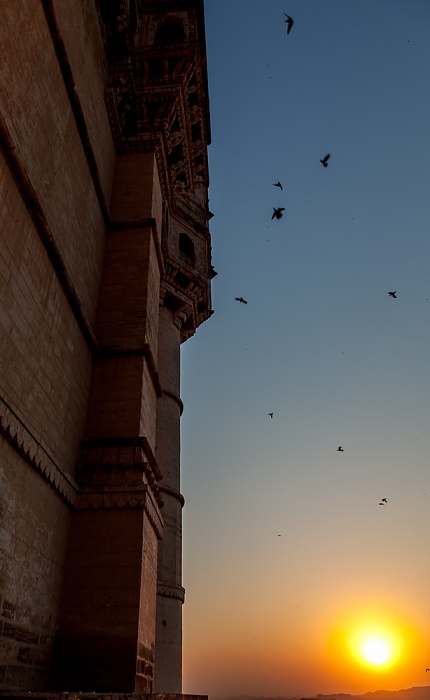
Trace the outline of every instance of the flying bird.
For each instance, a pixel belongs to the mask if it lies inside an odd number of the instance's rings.
[[[387,499],[388,498],[383,498],[382,497],[381,502],[386,503],[388,502]]]
[[[272,221],[274,218],[278,219],[282,218],[283,214],[281,213],[286,209],[282,207],[278,207],[280,208],[273,208],[273,213],[271,219]]]
[[[342,452],[344,451],[342,446],[339,446],[337,449],[337,451]]]
[[[283,13],[287,18],[287,19],[283,21],[287,24],[287,36],[290,33],[294,23],[294,21],[290,16],[285,13]]]
[[[269,415],[272,419],[274,414],[273,413],[273,411],[272,413],[268,413],[268,417]]]
[[[388,295],[394,298],[398,298],[396,296],[397,292],[395,291],[390,291],[389,290]]]
[[[242,297],[236,297],[235,300],[243,304],[247,304],[248,302]]]
[[[277,183],[273,183],[273,186],[279,187],[282,191],[283,189],[283,187],[279,180],[278,181]]]
[[[330,153],[329,153],[325,155],[323,159],[320,159],[320,161],[324,168],[327,168],[328,164],[328,160],[330,159],[331,155]]]
[[[426,668],[426,672],[429,672],[430,670],[430,668]]]
[[[385,502],[382,501],[380,502],[379,503],[380,506],[385,506]]]

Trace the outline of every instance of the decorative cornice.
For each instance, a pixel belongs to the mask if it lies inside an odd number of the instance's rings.
[[[122,509],[140,509],[144,510],[153,527],[158,539],[162,539],[163,529],[163,521],[158,508],[153,499],[148,485],[144,484],[137,485],[127,485],[119,487],[115,486],[106,486],[102,489],[87,487],[82,487],[76,506],[77,510],[99,510]]]
[[[149,149],[156,153],[164,199],[171,200],[185,192],[191,192],[200,187],[207,188],[209,183],[208,172],[207,145],[210,141],[204,34],[204,25],[199,21],[202,10],[183,9],[179,14],[168,11],[162,14],[161,22],[173,19],[185,28],[186,37],[179,41],[158,43],[155,37],[160,21],[160,7],[153,13],[139,6],[138,17],[132,17],[128,3],[118,1],[109,9],[98,0],[99,17],[110,72],[105,91],[105,101],[113,138],[117,152],[135,152]]]
[[[184,506],[185,502],[184,496],[179,492],[165,485],[159,486],[160,493],[162,493],[178,501],[182,507]]]
[[[198,326],[208,319],[213,313],[210,302],[210,279],[203,276],[178,258],[168,255],[164,249],[165,275],[161,285],[160,303],[169,304],[175,312],[175,318],[177,319],[178,327],[181,331],[181,342],[185,341],[194,334]]]
[[[0,432],[13,448],[49,485],[71,509],[76,505],[79,487],[72,477],[59,466],[42,443],[41,439],[36,436],[18,415],[18,409],[12,407],[0,396]]]
[[[157,595],[164,597],[177,599],[183,604],[185,600],[185,589],[180,586],[176,586],[173,584],[166,584],[158,580],[157,585]]]
[[[173,400],[178,406],[180,411],[180,415],[182,415],[184,406],[182,401],[178,395],[168,390],[162,390],[162,396],[165,396]]]
[[[147,438],[139,436],[134,438],[122,437],[92,438],[83,440],[81,444],[81,453],[77,468],[77,478],[82,488],[96,488],[105,487],[112,474],[114,475],[117,483],[118,474],[128,474],[127,479],[132,480],[134,485],[142,486],[146,483],[153,493],[158,505],[162,508],[163,502],[158,482],[163,478]]]

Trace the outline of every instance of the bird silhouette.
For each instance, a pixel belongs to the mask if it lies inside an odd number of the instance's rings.
[[[426,672],[429,672],[430,670],[430,668],[426,668]]]
[[[283,214],[281,213],[286,209],[282,207],[278,207],[280,208],[273,208],[273,213],[271,219],[272,221],[274,218],[278,219],[282,218]]]
[[[394,298],[398,298],[396,296],[397,292],[395,291],[390,291],[389,290],[388,295]]]
[[[288,18],[284,21],[287,25],[287,36],[290,33],[294,23],[294,21],[290,16],[285,13],[282,14]]]
[[[269,415],[272,419],[274,414],[273,413],[273,411],[272,413],[268,413],[268,417]]]
[[[339,446],[337,449],[337,451],[342,452],[344,451],[342,447],[343,446]]]
[[[385,506],[385,503],[381,501],[380,503],[379,501],[379,505],[381,506]]]
[[[283,187],[279,180],[278,181],[277,183],[273,183],[273,186],[279,187],[282,191],[283,189]]]
[[[387,499],[388,498],[383,498],[382,497],[381,502],[386,503],[388,502]]]
[[[328,164],[328,160],[330,159],[331,155],[330,153],[329,153],[325,155],[323,159],[320,159],[320,161],[324,168],[327,168]]]
[[[236,297],[235,300],[243,304],[248,304],[248,302],[242,297]]]

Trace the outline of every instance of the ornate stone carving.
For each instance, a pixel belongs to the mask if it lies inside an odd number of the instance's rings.
[[[135,0],[109,0],[109,3],[102,0],[97,0],[97,6],[105,49],[109,60],[114,63],[125,61],[130,54],[134,43],[134,36],[137,21]]]
[[[143,509],[152,525],[157,535],[158,539],[161,539],[163,530],[163,523],[158,506],[155,502],[150,489],[145,483],[137,486],[131,485],[116,487],[104,487],[100,489],[88,487],[82,487],[76,506],[77,510],[99,510],[122,509]]]
[[[106,488],[113,488],[112,493],[119,493],[118,488],[123,488],[124,481],[132,482],[132,488],[143,489],[142,493],[147,486],[153,494],[158,506],[162,508],[163,502],[158,482],[163,478],[148,441],[144,436],[134,438],[96,438],[84,440],[81,446],[81,453],[77,468],[77,477],[83,490],[87,487],[87,493],[93,492],[107,493]],[[114,505],[120,508],[118,500]],[[101,507],[109,507],[107,502]]]
[[[74,479],[57,464],[46,448],[42,445],[42,441],[34,435],[19,416],[17,410],[12,408],[4,399],[0,398],[0,433],[20,455],[54,490],[65,502],[69,507],[74,507],[77,501],[78,491],[78,486]]]
[[[167,190],[162,192],[166,200],[185,191],[192,192],[198,187],[208,187],[207,144],[210,140],[205,78],[205,67],[201,59],[200,46],[195,37],[195,22],[191,21],[187,11],[151,15],[150,11],[137,11],[134,22],[130,22],[131,16],[136,14],[131,8],[136,6],[131,2],[113,0],[109,10],[105,3],[99,2],[99,13],[110,72],[105,94],[107,108],[114,140],[119,152],[144,148],[148,134],[157,134],[163,143],[159,156],[164,155],[165,165],[159,169],[168,171]],[[157,33],[164,27],[181,27],[182,40],[173,32],[160,46],[157,42]],[[143,29],[146,37],[139,36],[138,24]]]
[[[164,494],[173,498],[179,502],[182,508],[184,506],[185,502],[184,496],[178,491],[166,486],[160,486],[160,492]]]
[[[160,595],[164,597],[173,598],[177,599],[184,603],[185,597],[185,588],[172,585],[168,585],[157,581],[157,595]]]
[[[175,311],[175,318],[181,331],[181,342],[183,342],[195,333],[196,328],[212,315],[210,296],[209,278],[204,277],[177,258],[168,255],[164,249],[165,275],[162,285],[161,303],[169,303]]]

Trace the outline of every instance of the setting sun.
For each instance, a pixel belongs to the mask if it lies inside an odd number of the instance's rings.
[[[361,605],[346,606],[337,611],[331,611],[335,621],[327,637],[326,656],[327,666],[335,671],[339,679],[346,683],[354,682],[363,691],[380,689],[382,682],[386,689],[393,689],[401,684],[406,684],[416,668],[428,666],[426,652],[427,648],[416,620],[407,610],[385,604],[378,605],[367,602]]]
[[[379,638],[370,638],[364,642],[361,651],[364,659],[373,665],[378,666],[386,663],[390,659],[391,653],[389,645],[383,640]]]
[[[365,627],[356,631],[351,637],[350,646],[353,655],[358,662],[363,665],[375,670],[384,670],[390,667],[398,661],[401,651],[400,637],[390,630],[378,627]]]

